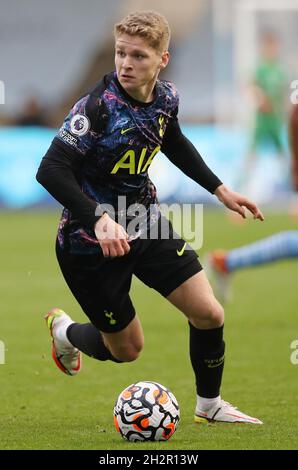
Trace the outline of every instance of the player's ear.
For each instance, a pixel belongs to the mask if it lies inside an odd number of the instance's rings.
[[[170,53],[168,51],[164,51],[161,57],[161,61],[160,68],[161,70],[165,69],[169,62],[170,58]]]

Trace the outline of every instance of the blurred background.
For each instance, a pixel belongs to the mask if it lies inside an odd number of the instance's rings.
[[[36,170],[42,157],[73,103],[105,74],[113,69],[113,24],[128,12],[140,9],[155,9],[166,15],[172,28],[171,62],[163,76],[176,84],[181,95],[180,120],[185,133],[194,143],[211,168],[230,186],[247,193],[261,203],[287,205],[291,184],[288,168],[287,121],[290,106],[291,82],[298,77],[298,58],[295,48],[298,43],[298,0],[185,0],[182,7],[180,1],[172,0],[170,9],[167,0],[88,0],[86,4],[77,0],[54,0],[50,2],[9,0],[0,0],[0,82],[0,208],[21,208],[56,204],[35,180]],[[282,73],[272,93],[278,96],[282,124],[280,129],[281,149],[265,141],[256,150],[253,146],[257,108],[254,86],[259,64],[264,58],[264,43],[270,35],[276,42],[275,60]],[[151,168],[150,175],[158,187],[161,201],[195,202],[214,203],[213,198],[172,166],[160,153]],[[245,172],[245,182],[238,175]]]
[[[86,318],[64,281],[54,255],[54,245],[61,208],[35,180],[38,166],[73,103],[113,68],[113,24],[130,11],[155,8],[167,17],[172,28],[171,63],[163,76],[177,84],[181,99],[179,115],[182,127],[209,165],[225,183],[255,199],[264,211],[266,222],[247,220],[241,224],[228,217],[222,206],[216,206],[215,199],[172,165],[161,153],[156,156],[149,173],[157,188],[161,202],[204,202],[204,240],[200,257],[216,248],[233,249],[281,231],[297,230],[298,212],[292,190],[287,129],[291,107],[292,81],[298,79],[298,0],[84,0],[0,0],[0,328],[0,343],[5,357],[0,358],[0,449],[109,449],[132,448],[120,440],[113,427],[112,412],[116,397],[124,387],[139,380],[154,380],[168,386],[178,398],[183,417],[180,427],[170,443],[170,449],[297,449],[298,423],[297,389],[298,385],[297,367],[290,360],[293,342],[297,337],[297,258],[236,273],[232,282],[233,300],[226,305],[226,327],[227,359],[223,384],[223,397],[247,413],[264,421],[262,428],[221,426],[200,430],[192,422],[194,403],[194,379],[188,356],[188,331],[184,319],[169,302],[135,278],[130,292],[145,331],[146,347],[138,361],[120,365],[109,362],[99,363],[85,356],[82,374],[73,379],[60,374],[52,361],[48,333],[43,320],[44,314],[55,305],[61,307],[77,321],[86,322]],[[195,228],[202,229],[200,222]]]

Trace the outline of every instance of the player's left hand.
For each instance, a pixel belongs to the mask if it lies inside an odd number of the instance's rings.
[[[216,189],[215,194],[220,201],[229,209],[240,214],[244,219],[246,218],[245,207],[253,214],[254,219],[258,219],[264,222],[264,217],[262,213],[256,204],[248,199],[244,196],[236,192],[232,191],[223,184]]]

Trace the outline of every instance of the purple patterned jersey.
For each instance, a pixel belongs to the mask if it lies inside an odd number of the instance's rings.
[[[177,116],[179,100],[177,92],[173,84],[163,80],[157,80],[154,101],[150,103],[141,103],[130,97],[120,85],[115,72],[105,76],[94,89],[79,100],[71,110],[54,140],[61,142],[84,158],[79,177],[79,181],[82,190],[89,198],[106,207],[112,207],[116,215],[120,215],[122,207],[119,203],[119,195],[121,201],[125,200],[126,207],[142,204],[148,209],[146,223],[140,228],[140,232],[156,221],[159,215],[158,203],[155,188],[148,175],[148,170],[155,156],[161,148],[165,131],[171,119]],[[93,231],[83,226],[79,220],[73,220],[71,213],[64,208],[59,227],[58,237],[60,244],[64,244],[66,232],[72,251],[83,252],[92,252],[98,249],[98,242]]]

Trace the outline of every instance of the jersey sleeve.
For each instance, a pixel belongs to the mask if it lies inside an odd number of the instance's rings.
[[[45,156],[42,160],[36,176],[37,181],[61,204],[69,210],[75,218],[79,219],[84,226],[93,229],[95,224],[100,217],[97,215],[98,204],[86,196],[82,191],[79,183],[80,177],[80,170],[83,158],[76,154],[70,149],[66,152],[64,143],[60,144],[57,138],[57,142],[53,141]]]
[[[102,99],[91,95],[87,95],[80,99],[73,107],[64,121],[55,139],[64,144],[69,148],[71,148],[76,152],[84,156],[92,149],[97,139],[101,138],[108,116],[106,107]]]
[[[222,184],[221,180],[216,176],[206,164],[197,150],[182,132],[178,120],[178,106],[173,116],[167,127],[161,150],[175,166],[179,168],[182,172],[208,191],[213,195],[218,186]]]
[[[99,204],[87,197],[81,190],[80,181],[81,167],[84,161],[84,157],[94,144],[104,130],[104,125],[107,117],[103,103],[99,102],[99,98],[93,98],[88,95],[76,103],[65,120],[62,126],[47,152],[43,158],[36,176],[37,180],[52,196],[72,213],[74,217],[78,218],[84,226],[93,229],[96,222],[100,217],[98,213]]]

